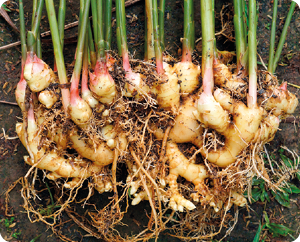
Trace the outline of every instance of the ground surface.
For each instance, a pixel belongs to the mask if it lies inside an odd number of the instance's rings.
[[[14,221],[10,222],[12,228],[6,228],[4,223],[9,217],[5,216],[5,193],[11,184],[26,174],[29,167],[25,165],[22,157],[27,153],[17,138],[16,140],[15,123],[22,117],[19,107],[12,104],[0,103],[0,220],[1,234],[9,240],[28,241],[38,237],[37,241],[60,241],[46,225],[41,223],[30,223],[22,206],[23,200],[20,195],[20,184],[10,194],[10,200],[8,214],[13,214]],[[224,240],[233,241],[253,241],[256,232],[264,210],[271,216],[273,222],[284,224],[295,231],[294,237],[299,236],[300,214],[299,209],[300,197],[294,197],[290,209],[284,208],[274,200],[270,203],[257,203],[248,210],[244,208],[240,210],[239,221],[231,234]],[[278,78],[300,86],[300,11],[297,7],[288,32],[287,39],[277,71]],[[20,75],[20,47],[15,47],[1,52],[0,53],[0,101],[15,102],[14,91]],[[128,39],[130,51],[136,58],[142,59],[144,34],[144,10],[142,1],[127,8],[127,15]],[[179,40],[182,35],[183,28],[182,13],[183,1],[167,1],[166,12],[166,43],[167,49],[172,55],[177,56],[177,50],[181,45]],[[295,122],[283,122],[280,126],[281,131],[277,133],[275,140],[268,146],[269,152],[276,152],[280,146],[286,146],[300,154],[300,140],[299,121],[300,109],[298,106],[295,115]],[[259,1],[258,42],[258,52],[266,64],[268,57],[269,37],[272,12],[271,0]],[[141,204],[129,210],[128,215],[124,220],[129,226],[120,228],[120,232],[135,233],[148,221],[146,217],[140,217],[149,208],[146,202]],[[20,37],[5,23],[4,18],[0,18],[0,34],[1,46],[18,41]],[[66,222],[63,226],[63,231],[75,241],[97,241],[90,237],[82,237],[85,233],[76,226]],[[72,61],[75,44],[71,41],[78,29],[74,28],[66,31],[67,42],[65,51],[66,59]],[[281,6],[278,11],[278,34],[280,34],[290,1],[280,0]],[[75,21],[78,13],[78,1],[68,0],[67,23]],[[219,49],[233,50],[235,45],[220,34],[218,38],[218,45]],[[53,63],[52,51],[51,46],[45,41],[43,47],[44,60],[49,64]],[[195,11],[196,25],[196,39],[201,37],[199,9],[199,1],[196,1]],[[18,19],[17,4],[9,0],[12,11],[8,14],[18,27]],[[24,1],[27,24],[30,25],[31,1]],[[42,21],[42,32],[48,30],[47,17]],[[176,241],[166,235],[162,235],[159,241]],[[217,14],[221,9],[222,5],[227,5],[228,1],[222,1],[217,4]],[[272,241],[293,241],[290,237],[283,237]],[[299,96],[299,89],[289,86],[289,90]],[[221,30],[220,21],[216,20],[216,32]],[[67,220],[68,216],[64,214],[62,219]],[[18,239],[11,237],[15,232]],[[96,198],[105,201],[104,197]],[[115,44],[112,49],[116,49]]]

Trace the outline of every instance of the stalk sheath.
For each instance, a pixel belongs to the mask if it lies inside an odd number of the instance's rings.
[[[214,40],[215,36],[214,33],[214,29],[210,26],[213,26],[213,18],[212,5],[212,1],[202,0],[201,1],[201,15],[202,37],[202,72],[203,84],[204,92],[208,94],[209,93],[211,93],[214,85],[213,74],[213,68],[214,48]]]
[[[98,35],[97,24],[98,20],[97,7],[96,0],[91,0],[91,5],[92,15],[93,27],[94,37],[95,43],[98,43]]]
[[[126,27],[125,8],[125,4],[124,0],[116,0],[116,13],[117,29],[116,31],[117,35],[117,39],[119,54],[122,56],[123,60],[123,67],[125,71],[130,71],[131,69],[129,62],[128,50],[126,34]]]
[[[270,40],[269,57],[268,66],[268,70],[272,75],[273,73],[273,63],[274,59],[275,45],[276,27],[277,14],[278,4],[278,0],[274,0],[273,5],[273,13],[272,20],[271,33]]]
[[[256,18],[256,0],[249,0],[249,27],[248,38],[249,54],[248,52],[249,58],[249,90],[247,103],[249,108],[253,108],[256,107],[257,103],[257,51],[256,30],[257,27],[256,24],[257,23]]]
[[[162,74],[164,73],[163,66],[163,55],[161,46],[160,41],[160,32],[158,22],[157,2],[157,0],[152,0],[153,14],[153,19],[154,37],[154,43],[156,62],[156,67],[158,74]]]
[[[112,29],[112,24],[111,20],[112,16],[112,0],[105,0],[105,22],[104,20],[105,26],[105,50],[110,50],[111,48]]]
[[[246,49],[246,38],[244,29],[243,10],[242,8],[243,6],[242,2],[245,0],[234,0],[234,22],[235,34],[236,46],[237,66],[238,70],[240,70],[244,68],[245,67],[245,63],[243,63],[243,58],[241,58],[245,55]]]
[[[160,31],[160,44],[163,51],[165,50],[165,43],[164,26],[164,22],[165,6],[165,0],[160,0],[158,12],[159,29]]]
[[[97,44],[98,50],[98,59],[104,59],[105,57],[105,50],[104,35],[103,22],[104,18],[103,17],[103,0],[98,0],[97,3],[97,18],[98,40]]]
[[[33,52],[36,53],[36,43],[37,37],[39,30],[41,18],[43,6],[44,4],[44,0],[40,0],[39,2],[38,0],[37,8],[35,14],[35,19],[34,19],[31,31],[28,32],[28,36],[27,40],[28,50]]]
[[[23,0],[19,0],[19,10],[20,32],[21,45],[22,55],[22,65],[25,64],[27,52],[26,39],[26,33],[25,26],[24,13]]]
[[[54,49],[55,59],[57,66],[57,68],[60,84],[66,84],[68,83],[65,66],[62,48],[61,46],[58,28],[53,0],[46,0],[46,5],[47,11],[50,27],[53,45]],[[70,100],[70,96],[69,89],[63,87],[62,92],[62,101],[65,112],[67,115]]]
[[[276,50],[273,63],[273,68],[272,70],[274,73],[277,67],[278,63],[285,41],[289,25],[291,21],[292,16],[296,5],[296,2],[292,1],[286,20],[286,21],[283,28],[278,45],[277,50]]]
[[[153,23],[153,19],[152,4],[152,0],[145,0],[145,9],[146,15],[145,30],[145,60],[149,60],[154,57],[155,57],[154,40],[154,35],[153,30],[154,32]]]
[[[191,55],[193,51],[194,47],[194,39],[195,39],[194,35],[195,31],[194,32],[193,5],[193,0],[184,0],[184,33],[183,44],[182,61],[183,61],[191,62]]]
[[[65,23],[66,7],[66,0],[60,0],[60,3],[58,13],[58,28],[59,30],[60,42],[63,49],[64,43],[64,27]]]

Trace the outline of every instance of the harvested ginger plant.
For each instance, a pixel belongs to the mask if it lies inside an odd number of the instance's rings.
[[[210,238],[221,231],[222,226],[229,221],[228,211],[232,206],[243,207],[248,203],[243,194],[254,176],[260,177],[269,182],[269,186],[277,188],[270,180],[260,156],[263,146],[273,139],[278,129],[281,118],[292,114],[299,103],[297,98],[287,90],[286,82],[279,85],[277,78],[273,75],[278,61],[270,55],[269,71],[257,71],[256,28],[256,0],[249,0],[248,15],[243,11],[244,1],[234,1],[234,19],[236,46],[236,64],[224,62],[232,53],[217,51],[214,29],[214,1],[201,0],[202,48],[201,59],[194,54],[195,32],[193,0],[184,0],[184,35],[182,39],[182,57],[179,62],[165,52],[163,32],[165,1],[159,1],[159,11],[156,0],[145,0],[146,14],[146,49],[145,60],[130,59],[127,45],[124,0],[116,0],[116,34],[119,56],[111,50],[111,25],[112,1],[80,0],[79,27],[78,40],[73,70],[66,70],[63,55],[63,30],[65,1],[61,1],[57,22],[53,0],[45,0],[52,37],[57,74],[42,59],[38,44],[39,34],[38,27],[40,23],[44,0],[38,0],[31,31],[28,31],[26,44],[23,5],[19,0],[22,50],[22,67],[21,78],[16,91],[16,98],[23,114],[23,121],[16,125],[17,134],[29,153],[23,160],[31,166],[24,180],[22,193],[29,218],[33,221],[41,220],[54,228],[59,222],[61,213],[66,212],[71,219],[91,235],[111,241],[138,241],[158,237],[163,230],[172,230],[172,236],[187,240]],[[46,177],[56,183],[60,194],[56,202],[58,208],[50,214],[44,215],[33,205],[38,192],[34,190],[37,168],[43,170]],[[121,235],[114,227],[120,223],[129,206],[135,206],[144,200],[150,204],[151,212],[147,228],[135,235]],[[96,204],[79,219],[74,208],[77,196],[87,184],[89,192],[81,202],[84,207],[95,193],[114,192],[106,206],[98,208]],[[243,20],[248,16],[249,30]],[[290,13],[296,7],[292,3]],[[88,20],[91,11],[92,21]]]

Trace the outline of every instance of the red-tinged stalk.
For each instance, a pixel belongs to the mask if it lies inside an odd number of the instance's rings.
[[[88,24],[88,17],[90,6],[90,0],[84,1],[86,2],[81,1],[81,7],[82,15],[80,27],[79,37],[77,45],[76,59],[74,69],[71,80],[70,98],[70,102],[69,111],[71,118],[74,122],[82,128],[84,128],[92,115],[92,111],[88,104],[79,96],[79,85],[80,77],[82,66],[83,53]]]
[[[115,98],[116,92],[115,84],[113,79],[109,73],[106,62],[105,46],[104,33],[104,25],[103,23],[105,19],[104,17],[98,17],[104,15],[104,5],[102,1],[97,1],[97,12],[98,18],[97,25],[97,33],[98,37],[97,42],[98,51],[97,56],[97,60],[94,73],[90,73],[90,88],[93,93],[93,96],[102,103],[107,104],[111,104]],[[108,42],[110,42],[109,38],[109,34],[107,34],[108,38]]]
[[[117,27],[116,31],[117,35],[117,40],[119,52],[119,55],[121,55],[123,60],[123,69],[127,72],[132,72],[131,67],[129,62],[129,58],[127,42],[126,35],[126,26],[125,9],[125,5],[124,0],[116,0],[116,15]]]
[[[257,50],[256,29],[256,16],[257,18],[256,11],[256,0],[250,0],[249,3],[249,30],[248,34],[249,58],[249,89],[247,101],[248,108],[255,108],[257,105]]]
[[[113,71],[114,67],[114,64],[116,60],[112,57],[109,51],[111,50],[112,32],[112,0],[106,0],[105,3],[105,17],[104,21],[105,31],[105,42],[106,60],[106,64],[109,71]]]
[[[36,3],[37,4],[32,26],[32,30],[28,31],[27,38],[27,50],[28,50],[25,64],[24,69],[24,77],[28,83],[29,87],[33,92],[37,92],[41,91],[45,88],[52,82],[54,78],[54,74],[50,68],[36,55],[37,51],[37,42],[43,6],[44,4],[44,0],[41,0]],[[38,55],[41,56],[41,50],[39,49]]]
[[[68,83],[63,55],[63,52],[60,40],[58,27],[56,17],[54,5],[53,0],[46,0],[46,5],[48,16],[50,27],[52,39],[54,50],[55,59],[57,66],[57,68],[59,79],[60,84],[65,85]],[[70,100],[70,93],[68,88],[62,88],[61,92],[62,94],[62,101],[65,112],[66,116],[68,112],[68,108]]]
[[[20,28],[21,48],[22,52],[21,69],[21,73],[20,80],[17,85],[15,93],[16,99],[17,102],[22,111],[25,111],[25,95],[26,85],[27,87],[26,81],[24,78],[24,67],[26,60],[26,54],[27,50],[26,41],[25,24],[24,17],[23,0],[19,0],[19,14]]]
[[[84,100],[88,103],[90,107],[94,108],[98,105],[98,101],[93,97],[91,92],[88,87],[88,71],[89,73],[88,65],[89,67],[88,58],[88,48],[89,46],[88,41],[86,36],[84,50],[83,62],[82,73],[81,92],[82,99]]]
[[[164,74],[163,61],[163,55],[162,48],[160,42],[160,32],[158,22],[158,21],[157,0],[152,0],[152,4],[153,20],[154,43],[156,62],[156,68],[157,72],[159,75],[163,75]]]
[[[194,25],[194,21],[193,0],[184,0],[184,36],[182,40],[183,46],[182,57],[182,61],[174,65],[174,70],[177,74],[180,85],[180,90],[183,97],[191,93],[199,87],[199,78],[201,70],[199,66],[194,65],[192,62],[192,54],[194,47],[194,39],[195,41],[194,32],[195,34]]]

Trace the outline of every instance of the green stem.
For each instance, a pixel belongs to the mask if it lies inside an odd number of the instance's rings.
[[[202,68],[203,88],[205,93],[209,95],[210,94],[211,95],[214,84],[213,75],[213,70],[214,48],[214,37],[215,39],[214,29],[212,28],[214,20],[213,21],[212,1],[202,0],[201,1],[201,9],[202,43]]]
[[[123,67],[125,70],[126,71],[130,71],[131,69],[129,63],[128,50],[126,34],[126,27],[125,8],[125,4],[124,0],[116,0],[116,10],[117,30],[117,40],[118,44],[119,54],[122,55],[123,61]]]
[[[246,38],[244,35],[244,26],[243,15],[242,2],[245,0],[234,0],[234,23],[235,33],[236,45],[237,65],[238,70],[240,70],[244,68],[244,63],[241,61],[244,59],[242,59],[246,51]]]
[[[275,46],[276,28],[277,13],[278,5],[278,0],[274,0],[273,5],[273,14],[272,18],[271,35],[270,40],[269,57],[268,66],[268,70],[272,75],[273,73],[273,68],[274,58]]]
[[[36,40],[36,54],[38,58],[42,59],[42,44],[40,34],[40,29],[38,29]]]
[[[64,27],[65,23],[66,7],[66,0],[60,0],[60,3],[58,13],[58,25],[60,40],[61,46],[63,49],[64,43]]]
[[[191,55],[193,51],[194,45],[194,36],[193,36],[195,32],[193,28],[194,28],[193,9],[193,0],[184,0],[184,33],[183,44],[182,61],[184,61],[191,62],[192,60]]]
[[[160,31],[160,44],[163,51],[165,50],[165,40],[164,23],[165,7],[165,0],[160,0],[160,2],[158,12],[159,29]]]
[[[154,43],[156,62],[156,66],[157,72],[158,74],[162,74],[164,73],[163,66],[163,54],[160,42],[160,32],[158,22],[158,17],[157,4],[157,0],[153,0],[152,3],[153,11],[153,19],[154,37]]]
[[[27,41],[28,47],[28,51],[34,52],[35,54],[36,50],[36,41],[38,32],[40,25],[41,18],[43,6],[44,4],[44,0],[39,0],[38,3],[37,8],[35,14],[35,19],[34,19],[31,31],[28,31],[28,36]]]
[[[33,0],[32,16],[31,26],[32,25],[33,26],[35,18],[35,15],[37,7],[37,0]]]
[[[46,5],[50,28],[54,51],[55,59],[57,66],[57,68],[60,84],[67,84],[68,82],[65,66],[62,48],[61,46],[58,28],[53,0],[46,0]],[[70,100],[70,94],[68,89],[64,88],[62,90],[62,101],[65,112],[67,114],[69,102]]]
[[[247,103],[249,108],[253,108],[256,107],[257,103],[257,49],[256,30],[257,26],[256,25],[256,0],[249,0],[249,26],[248,39],[249,53],[248,51],[249,59],[249,93]]]
[[[97,3],[97,17],[98,15],[97,21],[97,25],[98,31],[97,36],[98,34],[98,40],[97,44],[98,48],[98,59],[104,59],[105,57],[105,48],[104,35],[103,22],[103,18],[102,16],[104,11],[103,10],[103,0],[98,0]]]
[[[145,30],[145,60],[147,61],[155,57],[154,41],[153,24],[153,19],[152,4],[152,0],[145,0],[145,11],[146,13]]]
[[[210,0],[212,1],[212,11],[213,23],[212,28],[215,29],[215,10],[214,5],[215,7],[215,2],[214,0]],[[216,42],[216,38],[214,38],[214,58],[217,59],[218,57],[218,51]]]
[[[93,25],[94,39],[95,43],[98,43],[98,31],[97,24],[98,20],[97,7],[96,0],[91,0],[92,17]]]
[[[247,18],[245,10],[245,0],[241,0],[242,14],[243,18],[242,16],[243,20],[243,27],[245,39],[247,39],[247,30],[248,32]]]
[[[88,44],[90,51],[90,53],[91,63],[92,68],[93,70],[96,64],[96,54],[93,38],[91,25],[89,20],[88,22]]]
[[[112,0],[106,0],[105,3],[105,22],[104,20],[105,26],[105,48],[106,50],[110,50],[111,48],[112,29],[112,24],[111,20],[112,16]]]
[[[79,82],[80,76],[81,71],[82,67],[83,53],[85,41],[85,37],[87,32],[88,23],[89,19],[88,18],[90,6],[90,0],[85,0],[84,3],[84,9],[82,17],[82,21],[80,26],[80,30],[79,34],[80,38],[78,39],[77,46],[76,59],[74,67],[74,69],[72,77],[72,80],[71,91],[73,87],[76,86],[78,87],[78,83],[75,82]],[[74,80],[74,84],[73,82]]]
[[[273,72],[275,72],[283,47],[283,46],[285,42],[286,37],[289,25],[291,21],[292,16],[296,5],[296,2],[292,1],[286,20],[286,21],[283,28],[281,35],[276,52],[274,57],[273,68]]]
[[[25,64],[27,52],[26,39],[26,33],[25,26],[24,13],[23,0],[19,0],[19,12],[20,30],[21,47],[22,53],[22,63]]]

